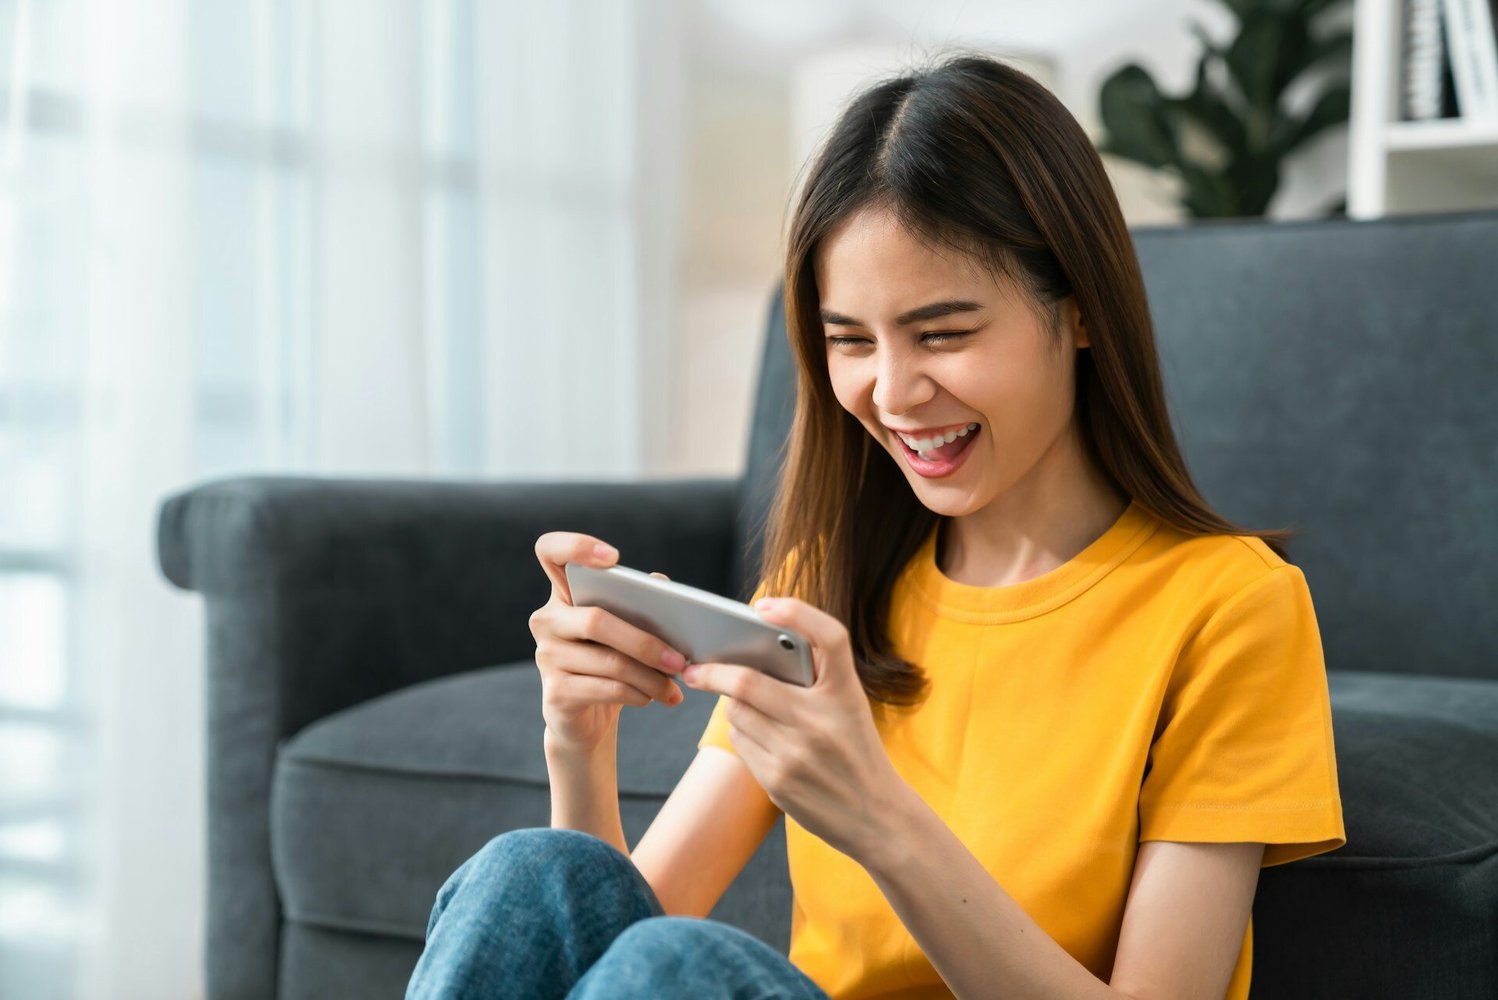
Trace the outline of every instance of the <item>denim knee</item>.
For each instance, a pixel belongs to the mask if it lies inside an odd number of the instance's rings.
[[[469,860],[476,868],[489,868],[519,864],[529,866],[539,861],[551,861],[564,854],[576,853],[586,857],[629,860],[615,848],[592,834],[577,830],[539,827],[510,830],[492,838]]]
[[[633,867],[631,860],[610,844],[591,834],[578,830],[536,827],[510,830],[492,838],[453,872],[439,890],[427,926],[428,937],[453,894],[470,881],[480,888],[505,885],[518,875],[540,886],[544,880],[558,878],[570,863],[580,861]]]
[[[783,997],[827,999],[825,994],[777,951],[747,932],[722,922],[691,917],[665,915],[642,919],[625,928],[577,984],[572,995],[581,1000],[617,1000],[624,997],[676,998]]]
[[[691,917],[662,915],[638,920],[622,930],[593,967],[582,995],[588,997],[599,995],[595,991],[606,983],[618,996],[639,996],[648,985],[680,984],[683,967],[701,967],[702,961],[710,958],[718,926],[708,921]]]
[[[719,939],[721,934],[738,930],[722,923],[693,917],[667,915],[637,921],[624,930],[615,941],[620,949],[641,949],[647,954],[664,955],[670,952],[700,953],[708,945]]]
[[[496,835],[462,865],[459,871],[464,873],[503,871],[518,867],[528,872],[548,873],[557,870],[556,861],[561,858],[629,863],[629,859],[611,845],[591,834],[569,829],[541,828],[522,828]]]

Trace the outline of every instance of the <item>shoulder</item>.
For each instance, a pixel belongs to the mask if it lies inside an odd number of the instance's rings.
[[[1162,520],[1139,556],[1142,564],[1157,570],[1159,587],[1173,592],[1196,610],[1198,616],[1207,616],[1253,593],[1277,592],[1285,601],[1291,593],[1310,597],[1304,575],[1298,567],[1282,558],[1259,537],[1223,534],[1191,535]]]
[[[1158,526],[1150,539],[1149,547],[1156,556],[1178,563],[1181,569],[1207,570],[1223,576],[1225,580],[1247,582],[1284,567],[1297,568],[1280,556],[1258,536],[1222,534],[1194,535],[1156,517]]]
[[[1193,535],[1156,516],[1157,528],[1151,540],[1159,550],[1169,552],[1177,558],[1239,569],[1250,574],[1257,574],[1291,564],[1282,558],[1257,536],[1221,534]]]

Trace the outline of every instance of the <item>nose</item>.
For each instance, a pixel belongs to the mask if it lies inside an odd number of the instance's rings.
[[[904,413],[926,401],[932,394],[930,381],[920,370],[918,365],[902,359],[893,351],[885,351],[880,357],[876,371],[876,381],[872,396],[874,404],[879,412],[892,415]]]

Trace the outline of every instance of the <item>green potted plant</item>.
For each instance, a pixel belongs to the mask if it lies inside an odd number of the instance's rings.
[[[1170,172],[1183,181],[1181,204],[1193,218],[1262,216],[1280,183],[1281,163],[1325,128],[1347,122],[1350,103],[1351,30],[1317,31],[1317,23],[1344,0],[1218,0],[1231,10],[1240,25],[1236,36],[1225,46],[1214,41],[1198,22],[1189,26],[1204,48],[1196,70],[1195,88],[1183,97],[1163,94],[1148,71],[1134,62],[1123,66],[1104,81],[1099,97],[1104,136],[1098,150]],[[1281,105],[1284,93],[1297,79],[1314,68],[1334,72],[1304,113],[1291,113]],[[1327,213],[1345,213],[1345,197]]]

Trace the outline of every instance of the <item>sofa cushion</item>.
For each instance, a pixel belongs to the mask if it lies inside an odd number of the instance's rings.
[[[1348,843],[1338,850],[1262,871],[1254,905],[1253,997],[1292,1000],[1338,996],[1419,1000],[1473,1000],[1498,996],[1498,681],[1333,671],[1329,676],[1339,780]]]
[[[333,998],[357,998],[361,1000],[403,1000],[409,980],[423,949],[423,943],[406,938],[339,931],[292,921],[281,925],[279,984],[274,1000],[329,1000]]]
[[[1360,862],[1453,861],[1469,855],[1478,858],[1498,852],[1498,681],[1332,671],[1329,676],[1341,793],[1349,842],[1338,851],[1306,860],[1327,867],[1357,866]]]
[[[418,684],[323,718],[282,743],[278,750],[271,795],[272,867],[286,919],[310,926],[422,940],[435,895],[450,873],[494,836],[511,829],[550,826],[549,782],[544,757],[540,674],[528,661],[466,672]],[[636,844],[694,756],[717,696],[684,687],[685,701],[675,707],[624,708],[620,719],[619,774],[621,820],[628,843]],[[749,931],[785,953],[789,938],[790,894],[781,821],[711,915]]]

